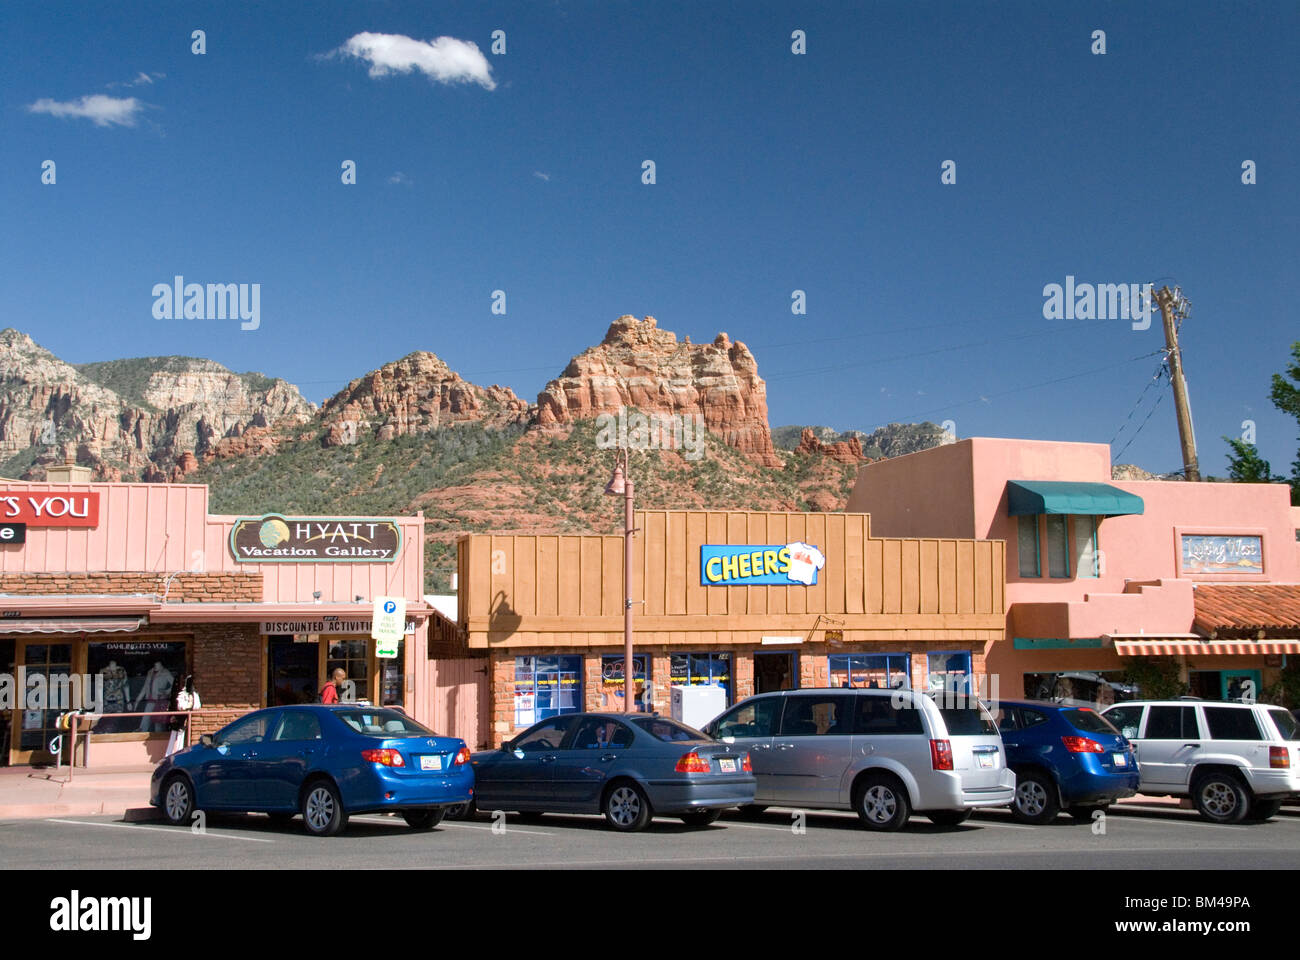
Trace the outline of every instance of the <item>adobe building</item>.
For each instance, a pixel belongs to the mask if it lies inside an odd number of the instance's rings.
[[[51,468],[53,483],[0,482],[0,672],[11,681],[2,715],[0,759],[11,763],[48,762],[60,708],[30,709],[25,689],[52,676],[85,677],[82,699],[103,692],[90,753],[95,767],[144,762],[161,758],[170,736],[164,719],[112,717],[114,713],[167,710],[177,687],[192,673],[204,709],[194,717],[194,736],[216,729],[242,713],[263,706],[315,700],[329,670],[341,665],[356,686],[356,697],[401,706],[419,719],[432,716],[434,670],[427,663],[428,606],[423,602],[423,517],[210,516],[206,485],[87,482],[84,467]],[[407,632],[394,657],[380,657],[370,634],[372,601],[380,595],[406,598]]]
[[[1102,444],[975,438],[863,466],[848,504],[850,510],[869,511],[876,531],[889,536],[992,538],[1005,541],[1006,613],[1003,634],[984,648],[988,672],[999,677],[1003,696],[1069,697],[1096,702],[1136,695],[1121,679],[1136,659],[1174,666],[1191,694],[1216,699],[1253,693],[1263,699],[1275,686],[1288,657],[1300,652],[1300,508],[1291,507],[1287,485],[1165,481],[1112,481],[1109,446]]]
[[[714,685],[724,689],[728,705],[755,692],[811,686],[964,686],[984,670],[984,653],[1004,632],[1005,543],[956,537],[886,538],[873,537],[872,518],[863,513],[644,511],[637,513],[633,576],[634,694],[641,709],[669,712],[672,685]],[[497,536],[473,533],[458,540],[458,597],[445,608],[456,616],[456,629],[438,655],[473,665],[486,679],[491,728],[482,734],[497,744],[533,722],[558,713],[623,707],[624,538],[619,535]]]

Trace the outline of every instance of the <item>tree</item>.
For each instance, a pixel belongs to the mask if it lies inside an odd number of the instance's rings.
[[[1300,341],[1292,343],[1291,350],[1292,362],[1287,366],[1285,378],[1282,374],[1273,374],[1270,399],[1279,410],[1295,418],[1300,427]],[[1292,464],[1292,474],[1290,479],[1292,504],[1300,507],[1300,450],[1297,450],[1297,458]],[[1286,377],[1290,378],[1296,384],[1288,383]]]
[[[1246,483],[1265,483],[1277,481],[1285,481],[1285,477],[1273,477],[1270,463],[1260,457],[1256,446],[1243,440],[1223,436],[1233,452],[1228,455],[1229,467],[1229,477],[1233,482]]]

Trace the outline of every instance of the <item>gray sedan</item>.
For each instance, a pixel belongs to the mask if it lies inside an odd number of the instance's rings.
[[[677,817],[690,826],[705,826],[715,821],[724,809],[753,803],[756,785],[747,752],[670,719],[650,714],[587,713],[556,716],[539,722],[497,750],[476,753],[471,757],[475,776],[475,804],[461,812],[506,810],[533,817],[546,813],[603,813],[610,827],[622,831],[640,830],[656,815]]]

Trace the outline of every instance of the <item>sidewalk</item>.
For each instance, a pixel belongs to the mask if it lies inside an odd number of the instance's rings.
[[[148,808],[152,764],[134,767],[78,768],[69,782],[69,767],[56,770],[53,766],[39,768],[24,766],[0,768],[0,820],[109,814],[121,816],[131,809]]]

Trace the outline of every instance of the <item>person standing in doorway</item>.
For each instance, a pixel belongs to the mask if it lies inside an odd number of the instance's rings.
[[[346,671],[341,667],[336,667],[333,672],[330,679],[322,688],[320,694],[320,703],[325,704],[340,703],[340,692],[347,679]]]
[[[186,712],[201,709],[201,701],[194,685],[193,675],[188,675],[185,679],[183,686],[177,693],[174,699],[173,709]],[[185,748],[186,744],[186,733],[188,726],[187,718],[183,716],[172,716],[171,721],[172,730],[167,751],[168,755]]]

